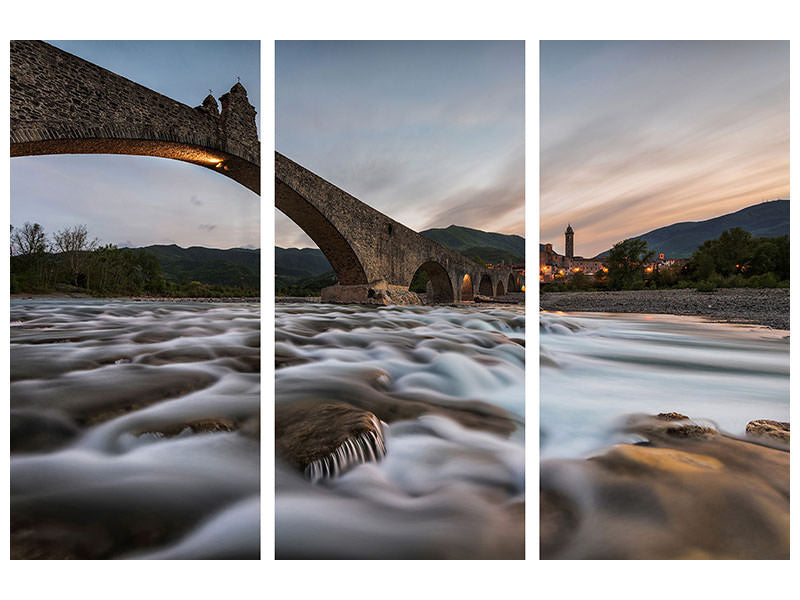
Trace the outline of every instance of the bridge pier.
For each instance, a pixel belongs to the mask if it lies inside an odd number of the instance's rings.
[[[416,293],[409,291],[408,287],[388,284],[383,280],[367,284],[344,285],[338,284],[321,289],[321,302],[326,303],[364,304],[387,305],[395,304],[412,305],[418,305],[423,304]]]

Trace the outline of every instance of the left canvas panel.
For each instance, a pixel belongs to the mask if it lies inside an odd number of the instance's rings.
[[[10,481],[11,559],[217,558],[258,559],[260,554],[260,303],[260,242],[259,41],[12,41],[10,45],[11,228],[10,237]]]

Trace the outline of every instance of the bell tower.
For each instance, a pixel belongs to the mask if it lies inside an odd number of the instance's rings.
[[[565,233],[565,257],[570,259],[574,258],[574,231],[569,223]]]

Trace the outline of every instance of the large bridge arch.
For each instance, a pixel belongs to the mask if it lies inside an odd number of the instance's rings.
[[[369,283],[364,269],[356,253],[350,243],[334,225],[311,203],[297,192],[281,181],[276,181],[275,192],[275,206],[295,222],[317,245],[331,264],[336,274],[340,285],[361,285]]]
[[[245,88],[238,83],[220,98],[221,113],[216,99],[209,95],[200,106],[192,108],[73,55],[40,41],[12,41],[10,56],[10,135],[12,157],[54,154],[120,154],[150,156],[179,160],[213,170],[260,194],[260,152],[254,108],[249,102]]]

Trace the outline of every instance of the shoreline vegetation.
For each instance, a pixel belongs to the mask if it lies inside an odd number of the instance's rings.
[[[260,296],[201,297],[157,296],[96,296],[85,293],[11,293],[10,300],[65,299],[110,300],[136,302],[168,302],[172,303],[189,302],[212,303],[260,303],[261,299]]]
[[[688,259],[665,260],[661,257],[656,261],[656,252],[648,248],[646,240],[633,238],[617,243],[602,260],[604,266],[591,276],[586,274],[579,268],[554,270],[553,281],[541,283],[543,292],[666,289],[696,289],[701,292],[712,292],[719,288],[790,288],[790,247],[788,235],[772,238],[753,238],[751,234],[738,226],[722,233],[719,238],[705,241]]]
[[[119,248],[112,244],[100,245],[97,239],[90,239],[86,225],[67,227],[49,236],[39,224],[26,223],[21,227],[11,227],[10,244],[10,291],[13,297],[67,297],[149,299],[206,301],[213,298],[228,301],[233,298],[252,298],[260,296],[258,265],[252,268],[224,259],[218,255],[230,252],[198,247],[183,249],[174,246],[153,246],[146,248]]]

